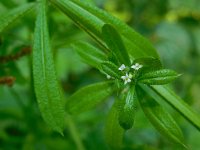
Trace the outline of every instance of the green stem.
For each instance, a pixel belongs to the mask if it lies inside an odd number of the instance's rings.
[[[66,123],[68,127],[70,132],[73,139],[76,144],[77,148],[77,150],[85,150],[85,149],[82,142],[79,134],[76,128],[75,124],[70,115],[67,114],[66,121]]]

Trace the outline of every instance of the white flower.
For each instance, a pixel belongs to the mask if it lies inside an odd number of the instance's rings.
[[[111,79],[111,76],[107,74],[107,76],[106,74],[107,79]]]
[[[123,71],[126,67],[123,63],[118,69],[118,70]]]
[[[135,64],[130,67],[135,70],[138,70],[144,66],[142,65],[141,65],[138,63]]]
[[[130,82],[131,82],[132,75],[130,73],[128,76],[127,72],[125,76],[121,76],[121,80],[122,78],[124,80],[124,84],[126,84]]]

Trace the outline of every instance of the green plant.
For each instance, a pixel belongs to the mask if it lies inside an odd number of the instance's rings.
[[[56,78],[52,51],[49,39],[47,18],[48,5],[46,0],[37,3],[27,4],[18,8],[14,9],[0,19],[0,33],[14,21],[18,19],[34,8],[37,4],[38,7],[33,48],[33,68],[34,86],[37,99],[42,115],[47,124],[53,129],[61,133],[64,127],[64,122],[65,112],[72,114],[78,114],[93,108],[108,97],[114,93],[116,99],[108,116],[106,127],[106,138],[109,145],[116,149],[122,146],[122,138],[124,133],[124,129],[129,129],[133,126],[135,111],[135,101],[138,100],[146,116],[159,132],[172,141],[186,147],[184,141],[181,131],[173,119],[156,101],[158,97],[172,105],[177,111],[199,130],[200,128],[200,120],[197,114],[193,112],[190,107],[166,86],[162,85],[170,82],[179,76],[176,72],[167,69],[163,69],[158,55],[156,51],[148,41],[125,24],[107,13],[93,6],[81,1],[75,0],[68,1],[66,0],[50,0],[51,4],[56,7],[73,20],[75,24],[89,34],[99,45],[99,47],[83,42],[74,43],[74,48],[85,62],[98,69],[110,79],[108,81],[87,86],[79,90],[75,93],[64,103],[63,96]]]

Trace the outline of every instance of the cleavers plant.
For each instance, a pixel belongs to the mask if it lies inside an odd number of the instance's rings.
[[[183,136],[179,128],[176,123],[170,115],[152,98],[142,89],[147,88],[153,85],[161,85],[166,84],[176,79],[179,75],[175,71],[163,68],[160,62],[157,58],[149,57],[144,57],[132,60],[129,57],[128,53],[119,33],[117,31],[112,25],[106,24],[102,28],[102,36],[104,40],[108,47],[106,48],[110,51],[106,55],[100,52],[102,51],[85,43],[81,42],[74,44],[74,48],[85,62],[95,67],[107,77],[107,83],[109,84],[112,90],[108,90],[106,96],[112,95],[114,93],[116,99],[112,109],[115,109],[115,117],[109,119],[107,124],[109,124],[110,120],[116,119],[112,127],[109,125],[106,126],[106,130],[109,134],[105,137],[107,137],[109,142],[110,140],[109,138],[115,138],[116,134],[120,134],[122,139],[123,132],[128,129],[132,128],[134,121],[136,105],[136,100],[138,100],[145,113],[147,117],[150,121],[160,132],[171,140],[175,142],[180,144],[185,147],[183,140]],[[90,88],[86,87],[81,89],[72,95],[67,101],[67,110],[72,114],[76,114],[82,112],[83,108],[87,107],[89,110],[100,102],[99,100],[94,103],[96,96],[84,98],[87,95],[92,96],[88,93],[92,91],[90,90],[95,90],[95,94],[102,89],[88,89]],[[121,146],[115,143],[116,142],[111,140],[110,144],[112,148],[116,149]],[[102,91],[107,90],[106,85]],[[150,108],[155,105],[156,107]],[[94,88],[97,85],[93,85]],[[101,96],[101,97],[103,101],[103,97]],[[119,125],[117,129],[117,124]],[[84,50],[84,53],[81,52]],[[90,56],[90,59],[87,58]],[[113,113],[112,111],[109,113]]]
[[[199,117],[187,104],[165,85],[180,76],[174,71],[168,69],[164,69],[160,61],[158,54],[151,44],[144,38],[124,23],[106,12],[80,0],[41,0],[34,3],[26,4],[12,10],[6,14],[0,17],[0,34],[6,29],[6,27],[30,11],[37,8],[37,16],[34,36],[32,62],[33,66],[34,88],[41,113],[46,123],[53,129],[63,134],[65,112],[74,115],[79,114],[95,107],[108,97],[114,95],[115,101],[108,115],[105,127],[106,142],[114,149],[120,149],[122,146],[122,140],[125,130],[132,128],[134,121],[136,100],[138,101],[147,118],[159,132],[170,140],[187,149],[181,130],[169,113],[156,101],[159,98],[168,103],[193,125],[200,131],[200,121]],[[53,5],[66,15],[79,27],[89,34],[100,47],[97,47],[85,42],[76,42],[73,46],[84,62],[96,68],[107,77],[106,81],[86,86],[77,91],[64,102],[63,94],[57,81],[48,30],[48,4]]]

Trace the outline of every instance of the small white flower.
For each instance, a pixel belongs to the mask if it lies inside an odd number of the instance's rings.
[[[106,74],[107,79],[111,79],[111,76],[107,74],[107,76]]]
[[[125,76],[121,76],[121,80],[122,78],[124,80],[124,84],[126,84],[130,82],[131,82],[132,75],[129,74],[128,76],[127,72]]]
[[[123,71],[126,67],[123,63],[118,69],[121,71]]]
[[[135,70],[138,70],[144,66],[142,65],[141,65],[138,63],[135,64],[130,67]]]

